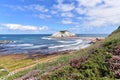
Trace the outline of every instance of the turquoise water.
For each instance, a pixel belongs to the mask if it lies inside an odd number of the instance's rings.
[[[1,44],[0,47],[0,54],[6,54],[11,53],[9,54],[17,53],[15,54],[20,53],[41,53],[45,54],[59,51],[70,50],[74,50],[78,49],[83,48],[90,45],[89,42],[90,42],[89,40],[73,39],[63,39],[65,40],[59,39],[55,39],[49,38],[47,37],[51,35],[47,34],[33,34],[29,35],[31,34],[27,35],[28,34],[24,35],[26,34],[22,35],[0,35],[0,40],[8,40],[12,41],[8,44]],[[84,37],[106,37],[109,35],[105,34],[80,34],[77,36]]]

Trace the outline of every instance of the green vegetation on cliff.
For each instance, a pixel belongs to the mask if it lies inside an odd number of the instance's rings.
[[[114,71],[113,72],[110,68],[109,59],[112,58],[112,57],[114,53],[114,51],[113,51],[115,47],[120,45],[120,26],[118,29],[114,31],[111,35],[102,42],[95,43],[99,45],[99,46],[94,45],[93,49],[91,51],[88,55],[89,55],[86,61],[80,65],[79,65],[80,63],[80,59],[82,58],[78,58],[78,60],[79,62],[75,61],[75,59],[71,60],[74,65],[68,65],[64,66],[60,69],[55,71],[51,74],[44,78],[44,80],[70,80],[68,79],[73,80],[114,80],[115,78],[119,78],[120,78],[120,75],[118,74],[117,73],[117,77],[115,76]],[[120,69],[120,66],[117,66],[118,70]]]

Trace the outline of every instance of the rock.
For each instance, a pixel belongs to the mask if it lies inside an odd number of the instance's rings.
[[[67,38],[76,37],[76,34],[70,32],[66,30],[62,31],[60,31],[56,33],[49,37],[56,38]]]
[[[88,43],[90,44],[95,44],[95,41],[91,41],[91,42]]]
[[[99,38],[94,38],[89,40],[92,40],[88,43],[90,44],[94,44],[98,41],[99,41],[103,40]]]
[[[7,44],[11,41],[9,40],[2,40],[1,39],[0,44]]]
[[[100,38],[96,38],[96,41],[101,41],[101,39]]]

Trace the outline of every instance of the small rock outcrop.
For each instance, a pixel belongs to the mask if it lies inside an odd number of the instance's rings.
[[[56,33],[55,33],[51,36],[49,37],[56,38],[65,38],[76,37],[76,34],[70,32],[66,30],[62,30],[64,31],[60,31]]]
[[[9,40],[2,40],[1,39],[0,44],[7,44],[11,41]]]

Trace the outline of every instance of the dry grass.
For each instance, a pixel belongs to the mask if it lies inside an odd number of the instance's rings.
[[[28,67],[28,68],[33,66],[38,63],[42,63],[52,61],[59,57],[58,55],[52,55],[41,58],[33,59],[28,58],[28,56],[24,54],[15,54],[9,55],[11,54],[7,55],[0,55],[0,66],[1,66],[8,70],[9,72],[16,71],[16,70],[19,71],[23,70],[23,69]]]

